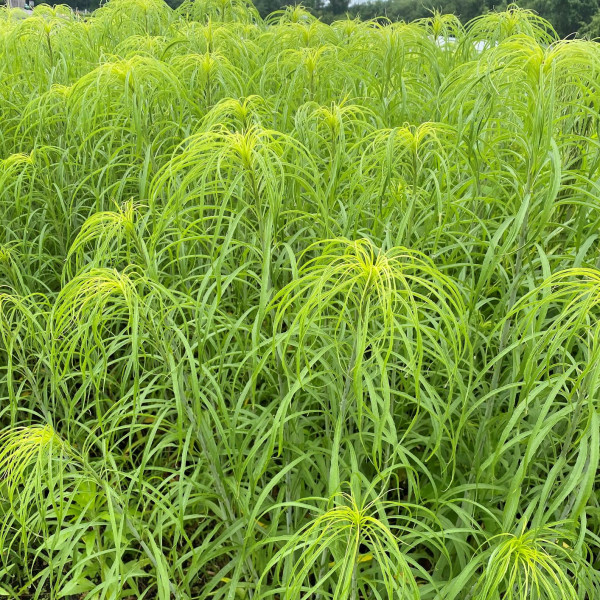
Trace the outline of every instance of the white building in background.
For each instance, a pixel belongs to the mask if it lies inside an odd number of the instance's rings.
[[[15,8],[20,8],[24,9],[27,7],[32,8],[33,8],[34,4],[33,0],[28,1],[26,6],[26,0],[7,0],[7,3],[8,7]]]

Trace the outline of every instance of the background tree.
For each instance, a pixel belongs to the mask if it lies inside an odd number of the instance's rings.
[[[600,10],[595,13],[590,22],[580,29],[579,34],[593,40],[600,38]]]
[[[564,37],[578,32],[582,27],[591,22],[594,15],[599,10],[600,6],[598,0],[535,0],[522,3],[523,7],[532,9],[551,22],[559,34]]]

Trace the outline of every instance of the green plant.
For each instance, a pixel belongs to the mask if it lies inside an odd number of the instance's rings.
[[[600,595],[599,413],[600,193],[600,46],[581,39],[560,40],[547,21],[514,5],[463,24],[455,16],[436,13],[412,23],[342,19],[327,25],[297,5],[262,18],[246,0],[186,1],[175,11],[159,0],[111,0],[85,19],[64,7],[38,6],[27,19],[18,10],[0,9],[0,596],[39,599],[246,599],[592,600]]]

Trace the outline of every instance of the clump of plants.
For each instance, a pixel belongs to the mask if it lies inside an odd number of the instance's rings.
[[[0,9],[0,595],[13,599],[347,600],[591,600],[600,597],[599,397],[600,375],[600,47],[590,41],[559,39],[548,22],[514,5],[466,24],[440,13],[414,23],[342,20],[326,25],[296,5],[264,19],[245,0],[194,0],[173,10],[160,0],[112,0],[86,19],[63,7],[37,6],[28,18],[18,9]]]

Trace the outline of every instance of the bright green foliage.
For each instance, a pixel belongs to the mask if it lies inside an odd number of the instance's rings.
[[[274,13],[264,21],[246,0],[186,1],[175,11],[159,0],[111,0],[85,21],[65,7],[38,6],[28,19],[16,9],[0,11],[0,595],[8,598],[360,600],[594,600],[600,597],[600,325],[600,45],[582,40],[559,41],[547,22],[516,7],[477,18],[465,27],[453,16],[434,15],[418,22],[386,24],[345,19],[326,26],[299,6]]]

